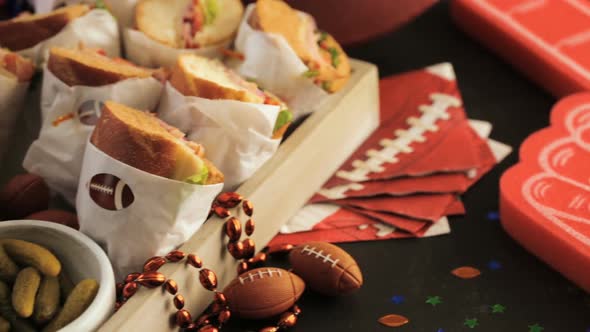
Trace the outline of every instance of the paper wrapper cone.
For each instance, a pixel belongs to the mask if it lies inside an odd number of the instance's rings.
[[[146,36],[143,32],[129,28],[123,30],[123,36],[126,52],[126,57],[133,62],[139,65],[147,67],[170,67],[174,65],[178,56],[182,54],[194,54],[211,58],[217,58],[222,56],[221,49],[229,46],[231,40],[218,44],[196,49],[177,49],[160,43]]]
[[[142,265],[147,258],[157,255],[164,255],[184,243],[192,234],[198,230],[208,216],[212,202],[222,189],[223,184],[207,185],[196,185],[168,179],[150,174],[127,165],[105,154],[90,143],[86,147],[76,203],[77,210],[81,231],[89,236],[105,249],[110,259],[118,279],[122,279],[128,273],[142,270]]]
[[[249,18],[256,5],[250,4],[247,8],[239,28],[235,43],[235,49],[244,55],[244,60],[235,64],[234,68],[243,76],[254,81],[262,87],[274,93],[287,103],[295,118],[300,117],[317,109],[319,105],[329,95],[324,90],[314,84],[311,79],[304,77],[304,73],[309,70],[282,36],[253,29],[248,22]]]
[[[67,25],[58,33],[52,37],[45,40],[30,48],[17,52],[31,59],[39,68],[47,61],[49,49],[54,46],[68,48],[75,48],[81,45],[90,48],[99,48],[105,51],[108,56],[112,57],[116,57],[120,56],[120,45],[119,34],[116,20],[110,13],[104,10],[96,9],[87,13],[87,14],[72,21]]]
[[[38,174],[44,178],[52,190],[63,195],[68,202],[74,204],[85,146],[89,136],[93,129],[97,119],[100,115],[101,101],[112,100],[142,110],[155,111],[162,91],[162,84],[153,78],[129,79],[112,84],[98,87],[78,86],[71,87],[62,82],[46,67],[44,71],[41,102],[42,124],[38,139],[33,142],[24,158],[23,167],[29,172]],[[59,118],[65,118],[61,123],[53,123]]]
[[[22,83],[15,79],[0,75],[0,161],[1,161],[9,143],[10,138],[13,134],[13,130],[18,114],[22,108],[25,95],[29,85],[29,82]]]
[[[272,139],[273,129],[280,110],[280,106],[250,103],[232,100],[214,100],[183,95],[172,86],[167,83],[158,111],[160,117],[165,121],[186,133],[188,138],[204,146],[206,156],[224,173],[225,183],[225,190],[234,190],[237,186],[250,177],[269,159],[274,155],[280,143],[280,139]]]

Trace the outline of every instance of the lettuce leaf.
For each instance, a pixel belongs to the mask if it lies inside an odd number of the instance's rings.
[[[284,109],[279,112],[275,125],[273,132],[275,132],[280,129],[286,124],[292,121],[293,117],[292,113],[287,109]]]
[[[208,178],[209,172],[208,168],[204,165],[203,165],[199,173],[193,175],[184,180],[187,182],[193,184],[197,184],[201,185],[205,183]]]
[[[206,25],[214,24],[213,23],[217,16],[219,11],[219,8],[217,0],[202,0],[203,1],[204,19],[205,17],[204,24]]]

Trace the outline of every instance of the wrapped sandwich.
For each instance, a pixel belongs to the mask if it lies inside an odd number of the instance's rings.
[[[318,29],[312,16],[294,9],[281,0],[258,0],[255,4],[249,6],[240,27],[235,44],[237,52],[243,54],[244,60],[235,67],[244,76],[252,79],[275,93],[285,100],[298,116],[310,111],[329,93],[337,92],[345,85],[351,75],[351,68],[347,55],[331,35]]]
[[[173,65],[177,55],[184,53],[191,53],[214,57],[220,55],[220,49],[229,45],[235,34],[243,14],[243,6],[240,0],[139,0],[135,8],[135,30],[127,29],[125,33],[125,43],[129,59],[146,66],[160,65],[164,66]]]
[[[207,218],[212,202],[223,186],[224,175],[205,156],[205,151],[201,145],[186,139],[181,132],[149,113],[107,100],[103,105],[100,117],[86,147],[76,204],[82,232],[86,233],[105,248],[119,277],[124,277],[128,272],[140,270],[146,257],[165,254],[183,243],[198,229]],[[133,234],[133,239],[129,240],[129,234]]]
[[[103,100],[115,100],[145,110],[155,110],[162,90],[160,71],[139,67],[125,60],[107,57],[101,50],[52,48],[44,71],[41,101],[42,125],[38,139],[31,144],[22,166],[30,172],[41,175],[55,192],[63,195],[69,203],[74,203],[85,145],[100,115]]]
[[[37,64],[41,64],[46,60],[48,51],[52,46],[69,47],[76,47],[81,44],[90,47],[102,48],[108,54],[112,56],[118,56],[120,52],[119,47],[119,38],[116,20],[106,11],[101,9],[93,9],[87,4],[76,4],[57,9],[49,13],[32,15],[24,14],[10,20],[0,21],[0,46],[16,51],[33,59]]]
[[[34,67],[31,61],[17,54],[4,49],[0,49],[0,160],[6,149],[18,115],[22,108],[25,95],[30,81],[34,73]]]
[[[171,70],[171,75],[158,110],[159,114],[163,119],[186,133],[189,139],[199,141],[208,152],[209,158],[220,167],[226,178],[226,189],[231,190],[247,179],[267,160],[274,154],[282,138],[292,119],[292,115],[281,100],[269,92],[259,89],[255,83],[248,82],[218,61],[193,55],[183,55],[178,57],[176,64]]]

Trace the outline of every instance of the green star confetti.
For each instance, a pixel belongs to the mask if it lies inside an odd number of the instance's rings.
[[[506,307],[500,304],[495,304],[491,306],[492,312],[493,313],[504,313]]]
[[[441,303],[442,303],[442,301],[441,297],[437,296],[429,296],[425,302],[425,303],[432,304],[430,305],[435,306]]]
[[[477,318],[468,318],[464,320],[464,325],[472,329],[479,325]]]
[[[528,328],[529,328],[529,332],[541,332],[545,329],[542,327],[537,323],[533,324],[535,325],[529,325]]]

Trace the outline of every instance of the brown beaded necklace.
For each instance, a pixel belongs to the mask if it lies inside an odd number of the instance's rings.
[[[231,316],[226,297],[222,292],[217,290],[217,276],[214,271],[203,267],[203,261],[195,254],[186,254],[179,250],[174,250],[164,256],[155,256],[148,259],[144,264],[142,273],[135,272],[127,275],[122,283],[117,283],[117,301],[115,305],[115,311],[119,310],[137,291],[139,287],[154,288],[162,286],[166,292],[174,296],[173,303],[177,311],[174,316],[176,325],[186,331],[209,332],[218,332]],[[235,192],[224,192],[217,197],[211,208],[210,216],[214,214],[225,220],[224,231],[229,240],[227,244],[227,250],[236,260],[242,260],[238,265],[238,275],[263,265],[269,255],[281,255],[289,252],[294,247],[290,245],[284,245],[270,250],[266,248],[255,256],[255,242],[248,238],[240,242],[242,231],[241,221],[237,218],[232,216],[229,209],[234,208],[241,204],[242,210],[249,218],[244,227],[244,231],[247,236],[251,236],[255,229],[255,223],[252,217],[254,209],[252,203]],[[185,263],[198,270],[200,283],[207,290],[215,293],[213,302],[195,321],[188,310],[184,309],[185,299],[179,292],[178,285],[173,279],[167,279],[158,269],[167,263],[178,263],[184,259]],[[292,308],[280,315],[276,325],[262,328],[258,332],[276,332],[294,326],[301,311],[295,304]]]

